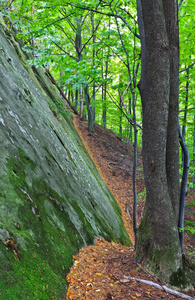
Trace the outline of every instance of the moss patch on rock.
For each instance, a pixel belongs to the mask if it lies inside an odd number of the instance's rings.
[[[0,46],[4,51],[0,52],[1,68],[0,93],[0,109],[1,113],[0,132],[0,146],[1,150],[0,163],[0,259],[1,263],[0,276],[4,280],[0,282],[0,299],[63,299],[66,288],[65,276],[73,262],[72,255],[85,245],[92,244],[97,236],[110,240],[114,240],[127,245],[131,244],[121,218],[121,212],[115,200],[98,173],[74,127],[70,116],[65,112],[62,100],[41,68],[32,70],[22,55],[22,62],[16,50],[20,46],[13,36],[9,41],[0,26]],[[53,103],[56,107],[56,116],[54,116],[49,106]]]
[[[59,295],[65,294],[66,284],[65,276],[72,264],[72,254],[78,251],[80,246],[84,243],[79,233],[70,219],[64,207],[66,200],[61,197],[46,184],[43,180],[39,179],[34,181],[31,189],[26,182],[25,173],[23,163],[26,163],[24,152],[19,149],[20,158],[11,158],[8,163],[9,178],[18,196],[23,200],[23,204],[18,207],[18,216],[17,225],[14,221],[12,227],[4,229],[8,234],[1,237],[0,249],[1,265],[0,277],[2,278],[0,290],[0,299],[59,299]],[[88,242],[92,242],[93,238],[87,231],[86,233]],[[17,250],[12,245],[7,242],[12,239],[17,246]]]
[[[16,194],[21,201],[17,209],[17,218],[11,222],[8,222],[9,226],[1,225],[0,232],[0,253],[1,263],[0,276],[2,279],[0,283],[0,299],[64,299],[66,287],[66,275],[73,263],[72,256],[84,245],[94,243],[94,233],[93,229],[76,201],[73,201],[70,207],[66,198],[60,196],[57,192],[50,188],[46,182],[40,178],[33,179],[31,187],[27,182],[26,177],[25,166],[33,171],[36,167],[35,163],[25,153],[21,148],[18,148],[18,155],[11,157],[7,163],[9,180]],[[96,214],[97,224],[101,229],[99,234],[108,240],[116,239],[111,229],[107,223],[102,221],[101,215]],[[75,211],[75,219],[70,219],[68,209]],[[91,199],[92,208],[97,204]],[[127,238],[124,233],[124,240]]]
[[[195,285],[195,264],[186,257],[183,254],[183,268],[179,268],[178,271],[173,273],[170,278],[170,285],[177,288],[178,289],[183,290],[188,289],[186,290],[191,289],[193,290]]]

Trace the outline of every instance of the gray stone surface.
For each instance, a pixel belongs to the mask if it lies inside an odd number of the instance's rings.
[[[65,299],[66,282],[65,275],[72,263],[72,255],[82,247],[93,242],[95,237],[100,236],[108,240],[112,239],[129,245],[129,239],[123,225],[120,214],[120,210],[113,197],[101,178],[74,128],[71,117],[68,112],[59,113],[56,99],[62,100],[41,69],[36,71],[36,76],[26,62],[23,54],[18,43],[1,29],[0,34],[0,262],[1,266],[0,275],[0,299]]]

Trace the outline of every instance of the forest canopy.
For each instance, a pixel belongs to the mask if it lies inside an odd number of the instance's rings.
[[[142,109],[139,91],[137,85],[140,79],[141,68],[140,64],[141,54],[141,47],[137,17],[136,1],[77,1],[25,1],[12,0],[1,2],[1,10],[10,16],[13,21],[12,26],[19,31],[18,37],[22,37],[25,42],[24,48],[26,52],[32,53],[31,64],[35,66],[43,66],[49,70],[68,98],[83,117],[87,119],[87,94],[89,99],[94,121],[118,133],[120,137],[134,139],[132,126],[133,122],[133,98],[135,98],[136,121],[138,125],[138,145],[141,146],[142,140]],[[194,88],[195,74],[194,40],[195,42],[194,17],[195,5],[193,0],[179,1],[180,66],[179,75],[180,80],[179,91],[179,114],[182,131],[189,149],[190,159],[190,169],[191,185],[193,184],[195,158],[194,154],[195,146],[195,129],[194,124],[195,108],[195,92]]]

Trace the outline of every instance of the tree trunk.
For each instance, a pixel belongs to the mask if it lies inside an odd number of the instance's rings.
[[[135,106],[136,108],[135,99],[135,95],[133,94],[133,120],[134,126],[133,124],[134,130],[134,157],[133,174],[133,196],[134,200],[133,205],[133,226],[135,241],[134,246],[136,250],[137,244],[137,196],[136,179],[137,161],[137,132],[136,117],[136,113]]]
[[[82,17],[81,15],[78,19],[77,17],[77,24],[75,42],[75,46],[78,57],[78,62],[82,61],[82,35],[81,37],[82,29]],[[88,128],[90,132],[94,132],[94,121],[92,109],[89,94],[88,85],[86,86],[84,86],[84,90],[85,100],[87,105],[88,119]],[[83,103],[80,103],[81,114],[82,112],[83,114],[83,106],[82,108]]]
[[[182,254],[179,239],[178,225],[179,209],[179,152],[178,119],[178,93],[179,83],[178,78],[179,52],[177,14],[177,1],[173,0],[142,0],[137,2],[138,17],[142,47],[142,68],[141,81],[139,85],[142,100],[143,112],[143,160],[144,176],[146,188],[146,201],[143,219],[138,231],[138,241],[136,253],[136,257],[137,261],[145,260],[145,263],[148,268],[162,279],[169,282],[171,275],[182,267]]]
[[[180,201],[178,201],[180,196],[179,179],[179,129],[178,125],[179,89],[179,39],[178,16],[178,0],[164,0],[163,3],[164,12],[166,27],[169,44],[170,57],[169,58],[170,73],[169,98],[168,124],[167,133],[166,158],[166,164],[167,176],[169,195],[170,195],[177,223],[178,225],[179,215],[179,206]]]
[[[76,112],[78,109],[78,100],[79,96],[79,92],[78,88],[75,92],[75,106]]]
[[[193,144],[193,164],[195,168],[195,125],[194,125],[194,129],[193,136],[194,139]],[[195,170],[193,173],[192,180],[193,187],[194,189],[195,179],[195,173],[194,175]],[[195,115],[194,117],[194,124],[195,124]]]
[[[123,138],[122,137],[123,130],[122,125],[122,111],[121,113],[122,109],[122,95],[120,91],[120,89],[118,89],[119,97],[120,100],[119,105],[120,109],[119,124],[119,137]]]
[[[88,88],[88,84],[84,89],[85,95],[85,99],[87,107],[88,117],[88,127],[89,131],[93,133],[94,131],[93,115],[92,107],[91,106],[89,93]]]
[[[94,47],[96,40],[95,30],[94,21],[94,14],[92,11],[91,20],[92,26],[93,42],[93,67],[95,67],[95,58],[96,54],[95,49],[95,45]],[[94,80],[93,87],[93,119],[95,122],[95,112],[96,114],[95,107],[95,99],[96,101],[95,96],[96,96],[95,87],[95,82]]]
[[[80,99],[80,115],[83,119],[84,115],[84,105],[83,96],[83,92],[81,88],[79,89],[80,97],[79,95]]]
[[[188,103],[189,91],[189,68],[187,68],[186,71],[187,75],[186,78],[187,76],[186,89],[186,99],[185,103],[184,116],[184,123],[182,129],[182,135],[185,139],[186,128],[187,114]]]
[[[189,171],[189,153],[187,145],[185,144],[185,140],[183,135],[182,134],[180,124],[178,118],[179,128],[179,134],[180,144],[182,149],[183,163],[183,173],[181,185],[180,200],[179,220],[178,223],[179,230],[180,244],[183,252],[184,234],[184,222],[185,204],[187,192],[188,173]]]
[[[104,76],[105,82],[104,86],[103,101],[103,127],[106,128],[107,116],[107,105],[106,101],[107,95],[107,86],[108,70],[108,64],[110,56],[110,48],[108,48],[106,57],[106,61],[105,66],[106,64],[105,71],[105,78]],[[110,32],[111,21],[110,23],[110,19],[109,17],[109,21],[108,28]],[[110,39],[110,33],[109,31],[108,38],[108,42]]]

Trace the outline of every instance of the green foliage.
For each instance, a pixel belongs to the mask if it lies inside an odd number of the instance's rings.
[[[145,202],[146,194],[146,188],[144,188],[142,192],[138,193],[137,198],[138,202],[139,201],[143,199]]]
[[[186,227],[185,225],[185,230],[190,234],[195,234],[195,222],[194,222],[187,220],[184,222],[188,225]]]
[[[188,225],[185,226],[185,230],[190,234],[195,234],[195,222],[194,222],[187,220],[184,222]],[[189,201],[186,205],[194,209],[195,207],[195,200],[192,199],[190,204],[190,202]]]
[[[136,7],[136,1],[123,0],[119,1],[115,0],[109,4],[92,0],[82,1],[75,0],[71,2],[59,0],[51,1],[16,0],[9,6],[7,1],[1,3],[0,7],[4,15],[11,18],[10,27],[17,29],[19,38],[23,38],[25,43],[24,49],[29,55],[29,61],[31,65],[38,66],[43,65],[49,69],[60,86],[66,94],[71,94],[73,104],[79,109],[80,104],[84,99],[84,87],[88,86],[96,123],[103,124],[103,112],[106,113],[106,127],[133,141],[131,122],[132,116],[132,91],[136,95],[136,118],[138,124],[142,125],[142,107],[137,84],[140,78],[140,67],[136,76],[136,82],[132,82],[131,91],[129,86],[130,78],[134,77],[137,63],[140,63],[140,39],[136,36],[138,29]],[[195,169],[195,108],[195,47],[194,43],[195,35],[193,28],[195,20],[195,5],[193,0],[187,0],[182,3],[179,11],[180,45],[180,66],[179,115],[181,124],[185,130],[185,141],[188,146],[190,158],[189,182],[190,188],[194,187]],[[55,114],[65,113],[62,103],[56,103],[49,106]],[[138,146],[142,145],[141,130],[138,126]],[[123,104],[121,104],[119,92],[122,96]],[[84,101],[84,114],[86,114],[86,106]]]
[[[50,105],[49,106],[54,115],[57,117],[58,114],[66,115],[70,115],[71,114],[70,111],[65,108],[65,105],[63,101],[58,99],[53,99],[53,102],[48,104]]]

